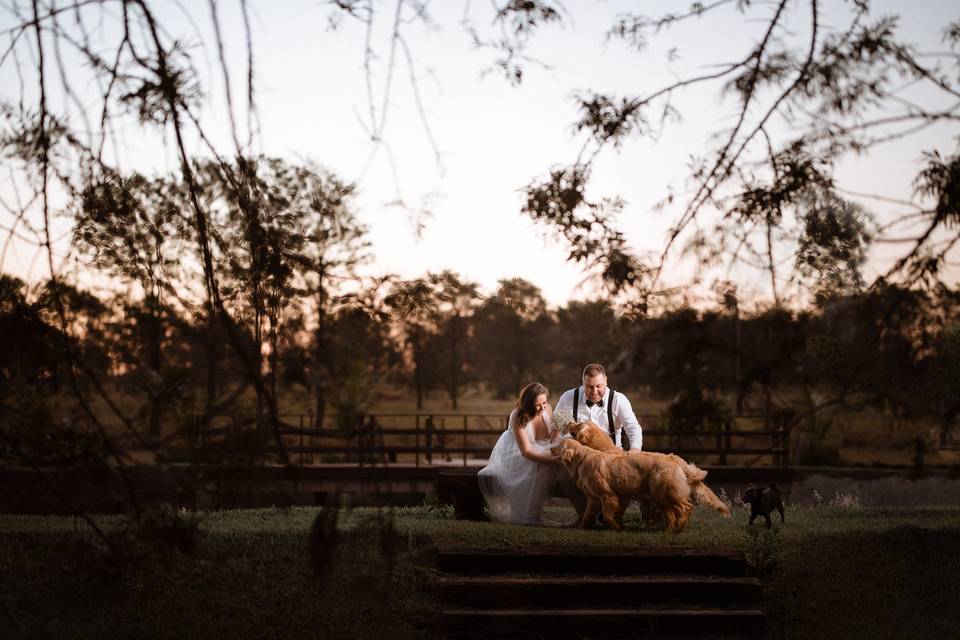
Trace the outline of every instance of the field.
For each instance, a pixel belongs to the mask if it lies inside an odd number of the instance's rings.
[[[107,549],[81,520],[60,517],[0,516],[0,638],[177,637],[286,638],[436,638],[431,622],[437,603],[431,598],[432,554],[437,545],[451,543],[476,547],[564,547],[722,546],[744,551],[754,571],[764,579],[769,638],[945,638],[960,628],[960,555],[955,552],[960,534],[960,507],[873,509],[837,504],[814,507],[787,507],[787,524],[769,533],[759,527],[745,528],[747,510],[736,506],[732,522],[699,508],[686,531],[674,536],[643,525],[634,513],[627,533],[513,526],[451,520],[448,508],[433,504],[398,510],[357,509],[343,514],[333,529],[311,535],[317,508],[253,510],[199,514],[196,538],[189,535],[195,514],[181,514],[126,528],[119,516],[96,519],[105,532],[121,540],[126,559]],[[552,523],[567,519],[571,512],[554,507],[546,514]]]

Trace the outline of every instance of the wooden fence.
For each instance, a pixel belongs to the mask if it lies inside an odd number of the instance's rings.
[[[275,427],[264,419],[258,427],[253,418],[233,415],[195,415],[191,439],[196,459],[201,462],[277,462],[305,466],[321,464],[378,464],[483,466],[497,440],[506,428],[507,415],[417,413],[413,414],[381,414],[350,417],[329,415],[321,423],[312,415],[281,415]],[[786,467],[789,459],[789,426],[758,415],[729,416],[692,425],[671,424],[666,416],[638,415],[643,428],[643,450],[672,452],[699,464],[752,466],[763,461],[769,466]]]

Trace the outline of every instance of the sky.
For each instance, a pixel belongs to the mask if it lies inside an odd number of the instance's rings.
[[[514,88],[492,66],[496,53],[473,46],[462,24],[465,17],[489,33],[490,3],[443,1],[427,5],[434,25],[408,24],[404,31],[413,67],[400,48],[390,75],[389,21],[394,3],[384,1],[370,40],[376,53],[369,76],[365,71],[366,33],[362,24],[347,18],[331,30],[332,7],[316,2],[250,2],[259,128],[253,149],[264,154],[312,160],[360,187],[355,209],[369,227],[374,261],[366,267],[368,275],[398,274],[409,278],[450,268],[491,293],[500,278],[521,277],[539,286],[550,305],[598,296],[579,266],[566,262],[566,249],[553,234],[520,214],[523,186],[545,175],[552,166],[573,162],[583,142],[570,129],[577,116],[571,95],[586,88],[626,95],[649,92],[679,76],[742,56],[763,25],[747,22],[732,8],[660,34],[642,54],[603,36],[616,17],[627,10],[655,14],[664,3],[568,0],[564,26],[546,26],[532,37],[528,54],[539,61],[525,63],[523,84]],[[657,141],[631,140],[617,152],[604,152],[594,170],[590,197],[621,196],[628,204],[617,221],[635,250],[660,253],[676,210],[652,211],[670,188],[683,190],[690,155],[703,152],[709,135],[732,122],[734,106],[720,101],[717,86],[687,90],[676,99],[684,122],[667,128]],[[908,199],[922,149],[956,150],[955,131],[940,127],[841,163],[836,169],[840,184],[851,191]],[[208,100],[201,119],[219,148],[230,151],[229,119],[207,2],[156,3],[162,21],[191,47]],[[922,0],[909,2],[874,2],[873,15],[902,14],[902,34],[923,49],[943,49],[935,40],[946,22],[960,18],[960,9],[954,1]],[[178,161],[169,138],[133,124],[122,131],[125,145],[115,156],[120,166],[150,173],[177,172]],[[233,97],[242,106],[247,54],[239,2],[218,2]],[[32,280],[45,275],[45,262],[34,249],[21,243],[4,254],[2,269]],[[903,245],[879,245],[865,271],[868,278],[881,272]],[[13,101],[21,89],[9,61],[0,68],[0,97]],[[709,276],[735,278],[744,290],[767,295],[762,277],[748,271]],[[371,96],[377,122],[385,114],[381,145],[369,139]],[[666,277],[678,283],[690,278],[689,265],[676,260]],[[899,207],[875,201],[862,201],[881,219]],[[12,201],[10,181],[0,173],[0,196]],[[828,24],[840,0],[820,3]],[[239,106],[235,114],[244,138],[247,118]],[[69,219],[57,219],[57,236],[69,232]],[[203,143],[193,139],[190,151],[204,156]],[[95,105],[94,85],[88,82],[89,104]],[[3,227],[10,225],[8,211],[0,212]],[[65,242],[59,243],[58,257],[67,253]],[[668,52],[675,46],[675,59],[668,63]]]

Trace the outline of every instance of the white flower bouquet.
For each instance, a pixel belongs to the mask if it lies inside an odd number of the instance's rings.
[[[552,428],[555,435],[561,435],[561,436],[569,434],[570,427],[575,421],[571,412],[565,411],[559,411],[554,413],[552,419]]]

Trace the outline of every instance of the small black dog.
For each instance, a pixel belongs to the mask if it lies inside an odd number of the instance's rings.
[[[742,500],[751,505],[751,513],[748,525],[752,523],[759,514],[765,518],[767,529],[772,527],[770,515],[775,508],[781,514],[781,523],[785,524],[783,505],[778,487],[775,483],[771,483],[766,487],[750,485],[743,495]]]

